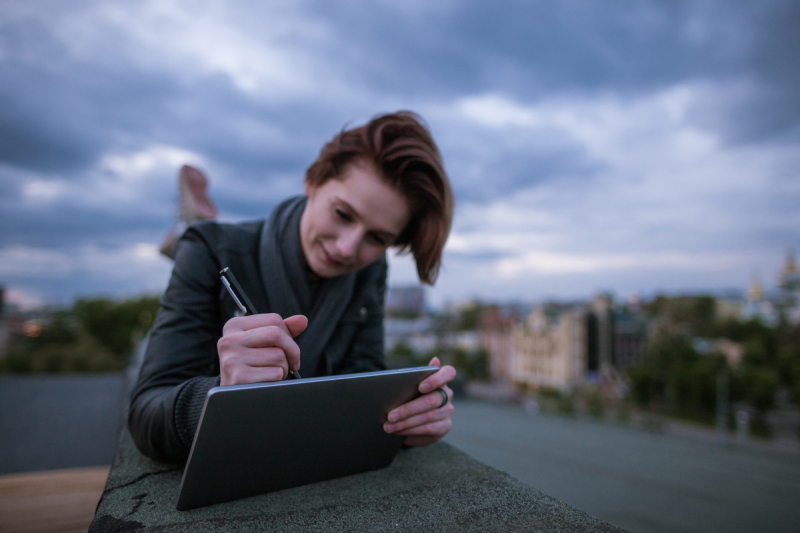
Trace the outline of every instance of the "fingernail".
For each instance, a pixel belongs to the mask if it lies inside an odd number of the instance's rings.
[[[428,392],[430,390],[430,386],[426,381],[419,386],[421,392],[424,393]]]
[[[390,433],[391,433],[394,428],[395,427],[391,424],[386,423],[385,425],[384,423],[384,428],[385,432]]]
[[[388,419],[391,422],[395,422],[397,421],[399,417],[397,413],[395,412],[389,414]]]

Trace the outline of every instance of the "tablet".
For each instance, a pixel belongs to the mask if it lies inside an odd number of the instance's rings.
[[[418,396],[418,384],[439,369],[435,367],[418,367],[405,369],[244,385],[214,387],[208,393],[183,476],[176,508],[185,510],[386,467],[390,465],[403,442],[403,437],[385,433],[382,426],[390,410]]]

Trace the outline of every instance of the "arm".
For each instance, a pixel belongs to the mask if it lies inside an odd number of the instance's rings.
[[[292,337],[302,332],[307,322],[304,316],[289,317],[285,320],[275,314],[262,314],[225,320],[220,299],[222,288],[219,279],[220,262],[203,236],[211,234],[190,228],[179,243],[171,280],[161,302],[162,306],[152,331],[137,385],[132,395],[128,424],[133,439],[142,452],[155,459],[165,461],[180,461],[186,459],[199,422],[207,392],[214,386],[282,380],[290,365],[295,369],[299,367],[299,350]]]
[[[141,451],[154,459],[166,461],[178,461],[186,459],[207,390],[219,384],[216,343],[222,332],[218,296],[219,292],[218,267],[209,248],[199,234],[190,229],[179,244],[175,259],[175,266],[167,289],[161,300],[161,308],[154,324],[137,384],[132,394],[128,423],[132,437]]]
[[[440,440],[450,429],[453,410],[451,400],[453,394],[447,384],[455,378],[456,373],[452,365],[442,367],[437,357],[429,363],[441,369],[421,383],[419,389],[422,396],[391,411],[384,428],[387,433],[395,433],[406,437],[404,444],[408,446],[425,446]],[[375,264],[364,284],[365,292],[358,305],[366,309],[366,319],[357,332],[347,356],[335,373],[343,374],[379,370],[384,370],[386,366],[384,360],[384,301],[387,272],[387,265],[384,259]],[[436,389],[441,388],[446,392],[448,402],[441,408],[442,396]]]

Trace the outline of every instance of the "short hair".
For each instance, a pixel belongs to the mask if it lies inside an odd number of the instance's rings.
[[[386,183],[397,190],[406,198],[411,212],[410,220],[393,245],[400,248],[399,253],[410,252],[414,257],[419,277],[423,283],[433,285],[439,273],[442,252],[451,227],[454,201],[448,178],[444,170],[439,151],[421,117],[409,110],[376,116],[365,125],[349,130],[343,130],[324,146],[315,162],[307,169],[305,181],[312,186],[319,186],[330,179],[338,177],[348,165],[363,162],[371,164]]]

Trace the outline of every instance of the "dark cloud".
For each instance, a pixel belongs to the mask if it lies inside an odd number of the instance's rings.
[[[523,106],[556,97],[611,95],[628,101],[681,84],[704,83],[732,89],[725,97],[700,103],[690,119],[728,142],[756,145],[776,140],[796,147],[800,131],[800,6],[793,0],[630,3],[619,1],[508,2],[372,3],[314,1],[286,8],[299,20],[315,21],[325,28],[287,31],[280,44],[302,49],[318,63],[318,83],[309,94],[270,96],[269,91],[244,91],[224,71],[185,71],[142,55],[157,53],[109,30],[102,45],[76,51],[66,45],[59,25],[66,14],[83,12],[87,19],[111,4],[92,2],[66,6],[58,1],[25,8],[29,13],[0,24],[0,247],[23,245],[63,251],[90,245],[112,249],[125,244],[159,241],[172,221],[177,167],[150,182],[146,209],[134,200],[82,201],[74,194],[39,203],[25,200],[22,189],[33,180],[66,180],[94,199],[100,161],[111,155],[128,155],[159,145],[195,152],[212,181],[212,193],[224,216],[236,219],[263,217],[281,198],[301,192],[303,174],[323,144],[349,121],[362,121],[377,112],[415,105],[446,107],[461,98],[497,93]],[[460,123],[438,115],[429,121],[443,149],[459,202],[486,203],[536,185],[557,181],[564,191],[581,191],[608,168],[570,139],[514,138],[485,129],[457,130]],[[798,233],[766,222],[722,239],[730,246],[798,240]],[[272,6],[253,2],[231,4],[244,34],[272,15]],[[672,228],[646,227],[637,237],[668,243]],[[701,228],[683,242],[697,248],[720,234]],[[790,213],[796,195],[788,194],[763,209]],[[61,281],[40,281],[42,293],[66,291]],[[473,260],[494,258],[490,252],[476,252]],[[480,221],[464,221],[464,229]]]
[[[476,143],[468,143],[462,147],[451,149],[448,155],[448,171],[453,177],[453,187],[457,197],[463,201],[485,203],[506,196],[511,192],[532,187],[556,179],[569,181],[580,175],[575,186],[582,186],[604,167],[593,160],[580,148],[566,143],[554,146],[532,141],[521,146],[509,147],[483,140],[490,153],[477,154],[470,150]]]

